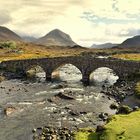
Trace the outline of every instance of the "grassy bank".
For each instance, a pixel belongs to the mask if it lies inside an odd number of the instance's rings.
[[[140,53],[125,53],[127,54],[123,53],[125,54],[117,54],[112,56],[115,58],[116,58],[128,60],[140,61]]]
[[[4,43],[0,43],[0,61],[13,60],[36,58],[49,57],[69,56],[78,55],[108,55],[117,58],[132,60],[140,60],[140,54],[138,54],[139,50],[137,49],[97,49],[79,48],[81,47],[73,48],[67,47],[53,46],[45,47],[47,46],[37,45],[32,43],[18,42],[2,42]],[[136,52],[138,53],[133,53]]]
[[[127,115],[115,115],[110,122],[105,125],[105,129],[107,129],[101,133],[101,134],[85,132],[78,132],[76,135],[76,140],[140,140],[140,111],[136,111],[136,112],[131,113]]]

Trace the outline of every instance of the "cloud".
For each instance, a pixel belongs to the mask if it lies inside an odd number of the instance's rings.
[[[26,35],[38,37],[44,35],[55,28],[58,28],[63,31],[71,35],[74,41],[82,45],[89,46],[95,42],[101,43],[108,42],[116,42],[118,43],[123,41],[128,36],[139,34],[140,24],[140,1],[138,0],[96,0],[14,0],[6,1],[0,0],[1,3],[0,8],[0,24],[8,27],[14,31],[21,35]]]
[[[12,21],[12,19],[9,14],[8,14],[5,12],[1,11],[0,14],[1,12],[0,21],[0,25],[3,25],[8,23]]]

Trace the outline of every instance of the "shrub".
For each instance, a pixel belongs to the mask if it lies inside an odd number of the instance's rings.
[[[12,49],[16,49],[17,47],[15,42],[11,41],[6,41],[8,42],[1,42],[0,45],[1,50],[2,49],[7,48]]]

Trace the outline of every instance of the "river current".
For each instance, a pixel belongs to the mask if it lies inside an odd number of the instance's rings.
[[[81,127],[95,127],[99,124],[105,123],[99,118],[99,114],[102,112],[106,113],[110,115],[115,113],[115,111],[110,109],[110,105],[116,101],[112,98],[108,98],[108,96],[101,93],[102,85],[106,84],[110,85],[116,82],[116,80],[119,78],[113,74],[110,69],[104,68],[99,69],[95,71],[91,75],[91,85],[86,87],[82,86],[81,80],[82,76],[79,70],[75,67],[69,64],[68,64],[56,70],[58,71],[54,73],[55,76],[57,72],[57,76],[53,83],[49,82],[45,82],[45,77],[44,73],[38,73],[37,76],[38,77],[36,81],[32,82],[16,79],[3,81],[0,85],[0,140],[32,140],[32,129],[46,125],[67,127],[72,130]],[[4,109],[8,107],[12,107],[15,109],[10,115],[6,116],[4,113]],[[58,94],[61,93],[73,98],[74,99],[65,99]],[[59,77],[58,79],[58,73],[59,71]]]

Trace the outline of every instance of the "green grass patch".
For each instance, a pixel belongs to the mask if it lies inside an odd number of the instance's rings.
[[[99,140],[99,135],[93,131],[91,132],[90,130],[92,129],[83,129],[79,130],[79,131],[75,133],[75,140]]]
[[[100,138],[100,140],[140,140],[140,111],[136,111],[136,112],[131,113],[127,115],[115,115],[111,121],[107,124],[106,125],[105,127],[106,129],[103,133]]]
[[[75,140],[140,140],[140,111],[135,111],[137,112],[133,112],[127,115],[114,115],[110,121],[105,126],[105,130],[101,133],[89,132],[88,130],[82,131],[77,132],[75,136]]]

